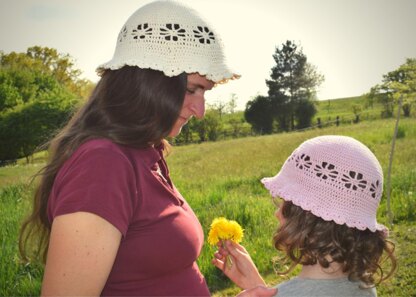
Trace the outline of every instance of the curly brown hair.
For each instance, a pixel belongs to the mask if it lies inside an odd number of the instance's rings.
[[[343,272],[348,274],[349,281],[361,281],[367,286],[377,285],[391,276],[394,272],[397,265],[397,261],[394,252],[395,247],[394,243],[386,239],[385,235],[381,231],[373,232],[369,230],[360,230],[343,225],[339,225],[332,221],[326,221],[299,207],[288,201],[284,201],[281,207],[282,216],[285,220],[277,230],[273,238],[275,248],[286,253],[286,260],[292,261],[288,270],[279,274],[288,274],[297,264],[306,265],[311,265],[319,263],[323,268],[328,268],[332,260],[342,265]],[[381,265],[389,259],[390,264],[388,273],[386,275]]]

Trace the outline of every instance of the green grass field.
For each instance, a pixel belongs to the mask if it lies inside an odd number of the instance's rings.
[[[374,102],[373,107],[367,106],[366,98],[363,96],[359,96],[353,97],[328,100],[316,101],[317,113],[314,117],[314,123],[319,116],[323,122],[330,121],[334,121],[338,115],[340,120],[347,121],[351,121],[354,117],[353,106],[361,106],[360,118],[365,120],[370,119],[375,119],[380,118],[382,110],[382,105],[378,102]]]
[[[219,216],[224,216],[238,221],[245,230],[244,244],[269,284],[279,283],[283,279],[274,273],[274,269],[280,267],[271,260],[278,255],[271,245],[271,238],[277,223],[273,215],[274,209],[267,191],[261,185],[259,181],[262,177],[275,175],[287,157],[300,143],[309,138],[325,134],[335,134],[352,136],[369,146],[381,163],[386,177],[391,142],[395,121],[391,119],[360,122],[355,125],[346,125],[306,131],[271,135],[176,147],[168,158],[172,177],[177,187],[192,206],[206,233],[213,218]],[[400,128],[400,137],[397,141],[393,164],[392,185],[392,207],[394,215],[394,223],[391,234],[396,244],[399,261],[399,268],[395,277],[390,283],[381,285],[378,289],[379,296],[416,296],[416,196],[416,118],[401,119]],[[26,165],[20,165],[0,168],[0,221],[1,249],[0,272],[0,296],[31,296],[39,294],[42,268],[38,263],[22,264],[17,254],[17,238],[19,223],[30,206],[30,188],[27,183],[31,175],[41,168],[42,163]],[[210,263],[214,249],[206,244],[199,259],[199,264],[212,292],[216,296],[234,296],[238,290]],[[383,223],[387,223],[385,194],[377,218]]]

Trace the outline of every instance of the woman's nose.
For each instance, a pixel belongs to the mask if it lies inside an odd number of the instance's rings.
[[[202,100],[198,100],[198,101],[193,103],[191,107],[193,114],[197,119],[201,119],[204,117],[205,113],[205,101],[203,97]]]

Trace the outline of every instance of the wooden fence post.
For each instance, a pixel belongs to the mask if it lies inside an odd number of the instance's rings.
[[[392,141],[392,145],[390,154],[388,171],[386,188],[387,202],[387,211],[390,228],[393,224],[393,214],[391,210],[391,202],[390,204],[391,199],[390,194],[391,196],[391,173],[393,157],[395,146],[395,141],[397,137],[399,120],[400,120],[400,115],[403,97],[403,95],[401,95],[399,101],[396,123]]]

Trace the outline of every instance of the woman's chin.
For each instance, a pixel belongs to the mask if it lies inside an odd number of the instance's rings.
[[[169,133],[169,137],[176,137],[180,134],[182,127],[181,125],[179,128],[176,128],[176,127],[172,129],[173,130]]]

